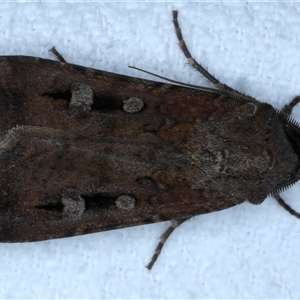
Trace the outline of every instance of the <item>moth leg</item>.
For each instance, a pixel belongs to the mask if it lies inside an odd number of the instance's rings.
[[[216,88],[228,90],[236,92],[235,90],[226,85],[222,83],[205,69],[202,65],[197,62],[191,55],[189,51],[183,38],[181,30],[178,21],[178,11],[174,10],[173,13],[173,22],[175,29],[176,34],[178,41],[178,43],[182,51],[187,59],[189,64],[195,69],[199,72],[211,82]]]
[[[52,47],[49,51],[53,53],[60,62],[65,62],[66,64],[66,61],[61,54],[57,51],[55,47]]]
[[[297,212],[286,203],[284,201],[278,194],[274,195],[273,196],[282,207],[286,210],[292,215],[298,218],[300,218],[300,213]]]
[[[183,218],[185,219],[181,219],[173,220],[171,226],[161,235],[160,240],[149,263],[146,267],[150,270],[151,270],[158,257],[160,254],[165,243],[173,231],[180,225],[184,222],[190,219],[191,218]]]
[[[293,109],[300,101],[300,96],[298,95],[299,96],[295,96],[293,100],[289,103],[284,106],[281,110],[281,112],[287,115],[291,115]]]
[[[178,43],[180,47],[188,61],[188,63],[205,77],[223,94],[241,101],[251,102],[255,102],[258,100],[256,100],[252,97],[244,94],[238,91],[231,88],[225,84],[221,82],[211,74],[200,64],[192,57],[187,47],[182,35],[179,25],[177,15],[178,17],[178,11],[174,10],[176,11],[173,11],[173,22],[175,29],[176,34],[178,41]]]

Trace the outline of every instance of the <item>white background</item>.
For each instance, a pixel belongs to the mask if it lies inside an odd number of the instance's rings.
[[[196,298],[300,298],[300,221],[286,212],[271,198],[267,198],[262,205],[256,206],[246,203],[228,210],[196,217],[181,226],[170,238],[151,273],[144,267],[148,262],[161,234],[170,224],[164,223],[124,229],[72,238],[25,244],[0,244],[0,298]],[[300,91],[300,3],[262,3],[228,2],[194,3],[190,2],[116,3],[92,2],[80,3],[26,3],[0,3],[0,55],[27,55],[53,59],[48,51],[54,44],[68,62],[138,77],[154,79],[127,67],[133,65],[184,82],[202,85],[208,85],[206,80],[187,65],[184,57],[177,45],[172,23],[171,10],[179,9],[179,19],[186,42],[194,57],[203,64],[222,81],[231,86],[280,108]],[[282,196],[300,212],[300,183],[296,185]],[[250,184],[245,189],[256,188]],[[300,120],[300,114],[294,117]]]

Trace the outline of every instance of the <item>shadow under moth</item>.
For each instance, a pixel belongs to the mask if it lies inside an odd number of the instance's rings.
[[[177,226],[193,216],[222,210],[246,201],[258,205],[269,195],[273,195],[283,207],[296,217],[300,216],[280,198],[279,193],[299,180],[300,127],[290,116],[292,109],[299,101],[300,97],[296,97],[279,112],[267,103],[260,102],[221,83],[192,58],[182,37],[177,18],[178,12],[173,10],[173,20],[179,44],[190,65],[207,78],[216,88],[210,88],[180,84],[162,83],[115,74],[66,63],[56,50],[52,49],[59,61],[23,56],[0,56],[0,167],[0,242],[27,242],[66,237],[119,228],[169,220],[174,222],[163,235],[147,268],[151,269],[168,237]]]

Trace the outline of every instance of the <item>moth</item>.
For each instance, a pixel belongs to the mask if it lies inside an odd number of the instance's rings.
[[[178,12],[173,10],[173,20],[179,45],[190,65],[214,84],[215,88],[156,82],[105,72],[67,63],[53,47],[52,52],[58,57],[59,61],[23,56],[0,56],[0,186],[0,242],[28,242],[67,237],[143,224],[172,220],[172,225],[163,235],[148,266],[150,270],[168,237],[176,227],[193,216],[223,210],[247,201],[258,205],[269,195],[273,195],[283,207],[296,216],[300,216],[280,198],[279,193],[299,180],[300,125],[290,117],[292,109],[299,101],[300,97],[296,97],[280,111],[269,105],[235,90],[220,82],[193,59],[183,39],[177,18]]]

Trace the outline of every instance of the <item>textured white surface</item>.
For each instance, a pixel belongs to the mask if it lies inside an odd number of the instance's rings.
[[[299,248],[300,232],[300,221],[288,214],[269,197],[262,205],[256,206],[246,203],[225,211],[196,217],[183,225],[171,236],[151,273],[144,267],[151,256],[160,235],[170,224],[164,223],[130,228],[72,238],[25,244],[0,244],[0,298],[300,298],[300,252]],[[176,44],[171,15],[173,9],[179,9],[179,19],[186,42],[192,54],[223,82],[263,101],[268,101],[279,109],[300,91],[300,75],[300,3],[165,3],[0,3],[0,27],[1,55],[26,55],[53,58],[48,51],[54,44],[68,62],[138,77],[152,78],[126,67],[132,65],[184,82],[207,85],[206,81],[186,64],[186,60]],[[300,212],[299,195],[300,183],[283,195]],[[299,122],[300,116],[295,115]]]

